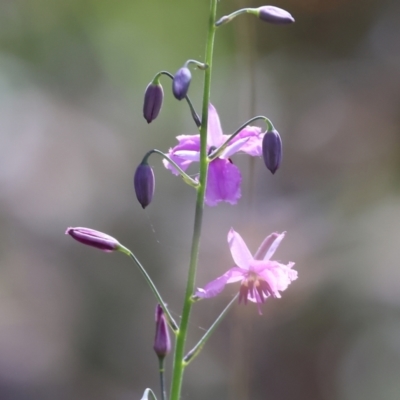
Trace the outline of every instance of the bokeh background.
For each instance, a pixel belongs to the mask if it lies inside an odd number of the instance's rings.
[[[143,89],[161,68],[174,73],[187,58],[203,59],[209,2],[205,0],[117,0],[0,0],[0,400],[118,400],[139,399],[147,386],[158,392],[157,361],[152,349],[155,301],[135,266],[121,254],[108,254],[80,245],[63,234],[67,226],[86,226],[110,233],[134,251],[157,283],[178,320],[188,264],[195,192],[165,170],[157,155],[150,159],[156,174],[156,197],[144,212],[135,199],[132,182],[134,171],[145,152],[154,147],[165,151],[176,143],[175,135],[197,133],[186,106],[172,98],[168,79],[163,81],[166,94],[161,116],[149,126],[142,117]],[[398,400],[400,396],[400,17],[399,0],[278,0],[275,4],[292,12],[297,24],[284,27],[268,26],[246,14],[218,31],[213,77],[212,102],[218,109],[226,134],[255,114],[268,115],[284,139],[284,158],[280,170],[273,177],[259,160],[236,154],[233,160],[243,172],[242,200],[236,207],[226,204],[206,209],[198,281],[200,287],[233,265],[225,237],[230,227],[240,232],[253,252],[270,231],[288,231],[276,257],[283,261],[295,261],[299,276],[280,299],[269,299],[260,317],[255,306],[235,306],[197,360],[187,369],[182,399],[277,400]],[[195,304],[188,347],[192,346],[235,293],[234,286],[215,299]],[[242,6],[259,6],[259,1],[220,0],[219,17]],[[198,108],[201,103],[202,71],[194,71],[190,95]]]

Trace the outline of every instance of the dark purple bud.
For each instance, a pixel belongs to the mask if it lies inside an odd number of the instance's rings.
[[[279,24],[288,24],[296,22],[290,13],[280,8],[273,6],[262,6],[257,9],[258,13],[258,17],[262,20],[269,23],[281,25]]]
[[[155,179],[154,174],[152,169],[147,162],[142,162],[137,168],[134,177],[134,187],[137,198],[143,209],[147,207],[151,202],[154,194],[155,184]]]
[[[153,349],[159,358],[164,358],[171,350],[171,342],[167,324],[163,309],[159,304],[157,304],[155,316],[156,326],[156,330]]]
[[[111,252],[117,250],[121,247],[120,243],[114,238],[106,234],[89,228],[79,227],[71,228],[71,227],[66,230],[65,234],[68,234],[76,240],[84,244],[97,248],[106,252]]]
[[[190,70],[186,67],[181,67],[175,74],[173,79],[172,86],[173,93],[176,99],[181,100],[185,98],[187,94],[191,80],[191,74]]]
[[[156,119],[161,109],[164,95],[163,89],[160,83],[155,84],[151,82],[147,87],[145,93],[143,109],[143,114],[145,119],[149,123]]]
[[[276,130],[272,130],[266,132],[263,138],[262,145],[262,150],[264,162],[267,168],[274,174],[279,167],[282,159],[282,142],[279,134]]]

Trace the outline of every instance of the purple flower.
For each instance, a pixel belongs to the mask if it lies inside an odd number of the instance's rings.
[[[242,151],[252,156],[262,156],[262,140],[263,134],[258,127],[246,126],[239,134],[235,136],[221,155],[209,164],[207,186],[205,196],[205,203],[209,206],[216,206],[220,201],[225,201],[231,204],[236,204],[238,200],[241,196],[240,185],[242,177],[239,168],[233,164],[229,158],[238,151]],[[200,135],[181,135],[177,137],[179,144],[169,150],[168,156],[180,166],[185,171],[192,162],[198,162],[200,157]],[[229,135],[224,135],[222,131],[218,114],[214,107],[211,103],[209,106],[207,143],[208,152],[218,148],[228,139]],[[171,164],[164,160],[164,164],[173,174],[178,175],[177,171]]]
[[[137,198],[143,209],[145,209],[151,202],[154,194],[155,184],[155,179],[154,174],[152,169],[147,162],[142,162],[137,168],[135,172],[134,179],[134,187]]]
[[[71,227],[66,230],[65,234],[68,234],[76,240],[84,244],[97,248],[106,252],[110,252],[121,249],[120,243],[114,238],[106,234],[89,228],[79,227],[71,228]]]
[[[273,233],[267,237],[260,246],[253,258],[247,246],[240,235],[232,229],[228,232],[228,241],[233,259],[237,265],[228,270],[225,274],[210,282],[203,288],[197,289],[195,296],[199,298],[210,298],[219,294],[224,288],[226,284],[240,281],[241,285],[239,291],[239,302],[246,304],[248,300],[257,303],[261,315],[260,305],[270,296],[280,298],[280,292],[285,290],[291,282],[297,278],[297,271],[291,269],[294,263],[290,262],[286,265],[271,259],[277,248],[284,237],[285,233]]]
[[[143,113],[144,117],[149,124],[155,119],[156,119],[161,109],[163,101],[164,93],[161,84],[150,83],[147,87],[145,91],[145,95],[143,107]]]
[[[190,70],[186,67],[181,67],[175,74],[173,78],[172,87],[173,93],[176,99],[181,100],[186,97],[191,81],[191,74]]]
[[[286,24],[291,24],[295,21],[291,14],[285,10],[274,6],[262,6],[257,9],[258,15],[260,19],[266,22],[279,25]]]
[[[262,145],[262,150],[264,162],[266,166],[274,175],[280,165],[282,158],[282,142],[279,134],[276,130],[272,130],[265,133],[263,138]]]
[[[171,350],[171,342],[167,324],[165,317],[164,312],[160,304],[157,304],[156,309],[155,317],[156,325],[156,331],[153,348],[155,352],[159,358],[164,358]]]

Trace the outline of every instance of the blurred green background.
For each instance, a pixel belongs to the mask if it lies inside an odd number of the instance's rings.
[[[197,133],[185,104],[172,99],[169,80],[163,81],[166,94],[161,116],[149,126],[142,117],[143,90],[159,69],[175,72],[188,58],[203,59],[209,2],[205,0],[117,0],[0,0],[0,400],[140,399],[146,386],[158,391],[157,361],[152,349],[155,301],[135,266],[121,254],[106,254],[78,244],[63,234],[67,226],[86,226],[109,233],[134,251],[157,283],[178,320],[188,264],[195,192],[165,170],[156,155],[151,160],[157,178],[154,202],[144,212],[136,201],[132,182],[134,171],[147,149],[166,150],[176,144],[175,135]],[[277,400],[398,400],[400,396],[400,124],[400,1],[378,0],[278,0],[274,5],[290,10],[296,19],[294,26],[270,27],[247,14],[218,30],[213,77],[212,102],[218,108],[225,133],[230,133],[246,119],[259,113],[269,116],[281,134],[284,145],[283,165],[274,177],[265,168],[262,160],[236,155],[233,160],[243,172],[242,199],[236,207],[226,204],[206,209],[197,284],[201,286],[233,265],[225,237],[231,226],[242,235],[253,252],[270,231],[288,231],[276,257],[283,261],[295,261],[299,276],[280,299],[269,299],[260,318],[255,306],[235,306],[197,360],[187,369],[182,399]],[[195,304],[188,346],[193,345],[237,290],[232,286],[217,298]],[[220,0],[219,17],[243,6],[260,6],[258,2]],[[201,103],[202,71],[194,71],[190,95],[198,109]]]

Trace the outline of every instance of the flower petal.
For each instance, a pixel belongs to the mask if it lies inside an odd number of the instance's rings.
[[[266,237],[259,247],[254,256],[254,259],[258,260],[263,259],[263,256],[262,255],[267,253],[267,251],[271,246],[274,241],[278,236],[279,234],[275,232]]]
[[[179,150],[185,149],[188,150],[195,150],[200,151],[200,136],[201,135],[198,134],[194,135],[180,135],[176,137],[178,141],[178,145],[174,147],[174,149]]]
[[[276,238],[272,243],[270,247],[266,253],[264,257],[264,259],[265,261],[270,259],[273,255],[277,249],[281,242],[285,236],[286,232],[283,232],[283,233],[276,237]]]
[[[168,155],[184,172],[188,168],[192,161],[181,158],[177,156],[172,152],[170,151]],[[167,161],[168,160],[163,159],[163,163],[165,167],[169,170],[175,175],[179,175],[179,173],[174,166]]]
[[[194,161],[198,162],[200,158],[200,154],[198,151],[190,150],[179,150],[174,152],[175,156],[176,156],[182,159],[190,161]]]
[[[260,128],[252,126],[246,126],[233,140],[239,140],[244,138],[248,138],[244,145],[242,146],[240,150],[252,156],[262,156],[262,139],[264,135]]]
[[[247,271],[243,270],[242,268],[238,267],[234,266],[236,267],[233,267],[229,270],[230,274],[230,276],[228,280],[227,281],[228,284],[240,281],[246,278]]]
[[[238,152],[249,139],[248,138],[244,138],[239,140],[230,142],[230,143],[222,153],[220,156],[220,158],[224,158],[226,159]]]
[[[233,276],[233,275],[238,276],[238,268],[234,267],[226,272],[225,274],[219,277],[205,285],[204,288],[198,288],[196,291],[195,296],[201,298],[209,298],[214,297],[221,293],[225,286],[228,282]],[[241,278],[244,276],[242,274]]]
[[[240,235],[240,234],[235,231],[231,228],[228,234],[228,242],[233,259],[238,267],[245,270],[248,270],[252,261],[253,261],[253,257],[244,241]]]
[[[277,298],[280,298],[281,296],[278,290],[278,286],[283,288],[284,287],[285,288],[280,290],[285,290],[289,284],[289,283],[284,274],[280,274],[281,271],[268,269],[266,269],[261,273],[258,275],[265,281],[266,281],[270,289],[272,295]]]
[[[241,195],[240,187],[241,179],[240,170],[233,164],[229,160],[225,160],[217,158],[210,163],[208,173],[208,177],[205,198],[205,203],[209,206],[215,206],[221,201],[225,201],[231,204],[236,204]]]
[[[214,106],[210,102],[208,109],[208,130],[207,143],[209,147],[213,146],[218,147],[223,143],[223,134],[218,114]]]
[[[298,273],[296,270],[292,270],[292,268],[295,264],[294,262],[290,262],[286,265],[282,264],[280,265],[283,266],[286,271],[288,278],[292,281],[296,280],[298,277]]]
[[[284,291],[293,280],[297,279],[297,272],[291,269],[294,263],[288,263],[288,265],[282,264],[276,261],[268,261],[268,267],[263,270],[258,272],[258,275],[264,279],[269,285],[275,297],[280,297],[279,291]]]
[[[196,157],[194,153],[199,153],[200,149],[200,135],[181,135],[177,137],[179,142],[178,145],[169,150],[168,155],[172,160],[178,164],[180,168],[185,171]],[[177,175],[179,174],[177,170],[170,163],[164,159],[163,162],[164,166],[168,169],[174,174]]]

